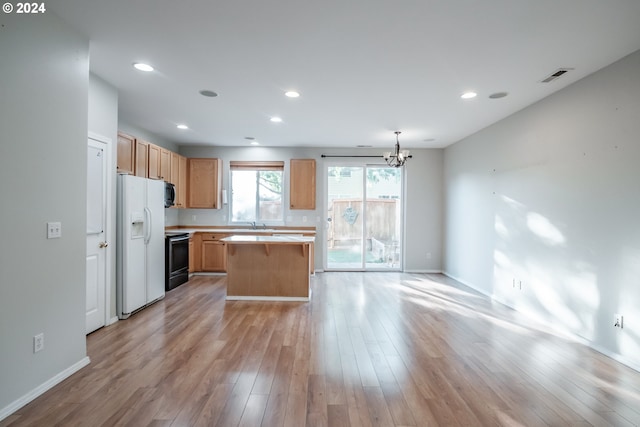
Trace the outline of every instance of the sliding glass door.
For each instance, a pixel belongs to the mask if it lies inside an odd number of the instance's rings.
[[[402,263],[401,256],[402,216],[402,195],[403,179],[402,168],[392,168],[380,165],[327,165],[327,219],[326,270],[400,270]]]

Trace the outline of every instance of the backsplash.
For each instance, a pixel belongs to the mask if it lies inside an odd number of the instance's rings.
[[[175,224],[169,225],[205,225],[220,226],[229,224],[229,209],[227,204],[221,209],[217,210],[213,209],[180,209],[178,213],[178,217]],[[296,211],[295,214],[289,213],[286,214],[284,223],[270,225],[298,226],[322,228],[322,217],[318,216],[317,211]]]
[[[179,218],[179,209],[171,208],[165,208],[164,212],[165,214],[165,227],[169,226],[173,226],[180,225]]]

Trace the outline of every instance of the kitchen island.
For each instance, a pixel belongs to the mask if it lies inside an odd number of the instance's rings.
[[[227,300],[267,300],[290,301],[308,301],[310,297],[310,261],[311,245],[314,241],[314,237],[300,236],[284,236],[237,235],[220,239],[225,243],[227,252]]]

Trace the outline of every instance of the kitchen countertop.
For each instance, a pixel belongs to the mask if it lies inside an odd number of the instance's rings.
[[[174,228],[165,230],[165,236],[170,235],[184,234],[186,233],[190,235],[197,232],[218,233],[240,235],[252,235],[254,236],[264,234],[306,234],[316,234],[316,230],[302,229],[275,229],[271,228],[263,229],[253,229],[221,228],[188,228]]]
[[[241,244],[251,244],[258,243],[256,244],[269,243],[313,243],[316,237],[306,236],[286,236],[282,235],[276,236],[247,235],[235,235],[221,239],[222,242]]]

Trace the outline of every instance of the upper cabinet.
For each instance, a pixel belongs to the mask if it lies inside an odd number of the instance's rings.
[[[117,169],[118,173],[130,173],[142,177],[153,179],[164,180],[170,183],[171,175],[171,151],[168,150],[144,140],[119,132],[118,135],[117,158]]]
[[[148,151],[148,173],[147,177],[151,179],[161,179],[160,172],[160,147],[153,144],[149,144]]]
[[[178,181],[176,187],[176,203],[177,207],[182,208],[186,208],[187,204],[188,166],[187,158],[179,155],[179,176]]]
[[[188,173],[187,208],[197,208],[220,209],[222,206],[221,194],[222,168],[222,163],[220,159],[212,158],[188,158]]]
[[[171,153],[169,150],[160,147],[159,166],[159,179],[163,179],[164,181],[171,182]]]
[[[149,153],[149,149],[150,143],[147,142],[140,139],[136,139],[135,158],[135,175],[138,176],[147,178],[148,176]]]
[[[188,165],[187,158],[164,148],[118,131],[117,160],[117,173],[127,173],[146,178],[163,180],[174,184],[176,193],[174,208],[186,208],[188,196]],[[221,162],[217,159],[201,159],[209,163],[214,162],[209,168],[215,168],[215,173],[212,175],[215,179],[216,192],[214,193],[210,178],[200,177],[204,172],[202,163],[194,162],[194,180],[204,183],[210,187],[201,190],[194,187],[193,204],[202,204],[207,206],[216,205],[216,209],[221,207],[220,199],[221,171]],[[210,194],[210,200],[206,200],[205,194]]]
[[[117,154],[117,172],[125,174],[134,174],[135,149],[135,138],[129,135],[119,132],[118,131]]]
[[[168,150],[156,145],[149,143],[148,172],[148,178],[162,180],[170,182],[171,164],[171,152]]]
[[[315,210],[316,206],[316,164],[315,159],[290,159],[290,209]]]
[[[170,177],[169,182],[174,183],[176,195],[174,208],[186,208],[186,199],[187,177],[187,159],[179,154],[173,152],[169,152],[170,156]]]

